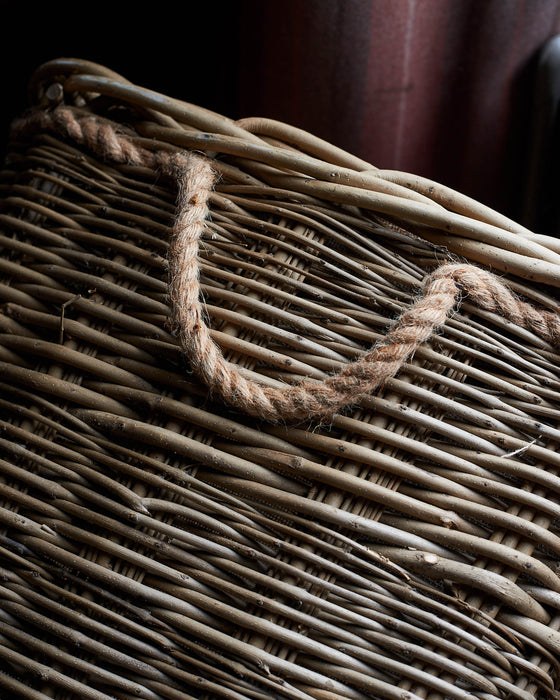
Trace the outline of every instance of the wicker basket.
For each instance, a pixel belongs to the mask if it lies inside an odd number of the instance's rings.
[[[554,698],[560,688],[560,549],[559,356],[546,339],[466,300],[444,326],[382,387],[326,421],[268,422],[227,406],[193,373],[169,324],[167,248],[178,196],[172,179],[156,167],[111,161],[54,129],[19,126],[10,140],[2,182],[0,285],[1,310],[0,559],[0,696],[4,698],[301,699]],[[285,124],[255,118],[237,122],[133,85],[104,68],[84,61],[61,59],[42,66],[30,82],[34,114],[62,107],[119,124],[143,148],[169,153],[178,149],[206,154],[219,174],[200,251],[200,283],[212,339],[243,376],[271,388],[297,384],[304,376],[319,383],[383,339],[393,320],[418,296],[425,275],[450,258],[490,268],[536,308],[559,311],[560,242],[529,231],[453,191],[407,174],[383,171]]]

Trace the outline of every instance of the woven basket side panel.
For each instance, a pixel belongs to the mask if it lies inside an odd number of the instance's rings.
[[[49,136],[13,145],[3,178],[0,342],[2,523],[2,688],[53,688],[59,697],[357,698],[376,697],[535,697],[558,684],[558,552],[558,356],[534,336],[465,305],[433,342],[421,348],[402,373],[379,392],[326,426],[267,426],[225,410],[194,379],[168,326],[166,249],[175,206],[174,186],[156,173],[135,167],[110,167]],[[441,252],[352,210],[222,179],[212,200],[212,214],[201,250],[201,285],[213,336],[229,360],[270,386],[308,376],[319,380],[382,338],[393,319],[417,294],[425,271],[437,265]]]

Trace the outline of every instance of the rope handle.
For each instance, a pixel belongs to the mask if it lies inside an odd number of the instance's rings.
[[[426,341],[441,327],[463,298],[467,297],[482,309],[499,313],[514,324],[530,330],[552,344],[560,344],[560,317],[552,312],[540,310],[519,299],[493,274],[471,264],[444,264],[425,279],[421,295],[398,318],[382,342],[342,369],[320,381],[304,379],[299,384],[270,388],[248,379],[234,366],[227,362],[205,323],[200,291],[198,258],[200,241],[209,213],[209,198],[215,183],[215,176],[208,158],[191,152],[151,150],[134,142],[134,137],[114,122],[61,105],[53,109],[36,111],[14,123],[15,133],[42,130],[53,131],[89,149],[108,162],[139,165],[161,170],[175,179],[178,189],[177,211],[168,251],[169,273],[170,327],[179,340],[193,371],[206,385],[210,392],[232,408],[271,422],[328,421],[339,411],[369,395],[397,373],[422,343]]]

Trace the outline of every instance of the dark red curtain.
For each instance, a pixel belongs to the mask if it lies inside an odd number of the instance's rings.
[[[534,89],[537,53],[548,39],[560,31],[560,3],[555,0],[246,0],[243,5],[239,112],[245,116],[268,116],[302,127],[383,168],[398,169],[430,177],[451,186],[519,219],[530,154],[534,109]]]
[[[526,224],[534,227],[535,212],[548,208],[560,235],[560,205],[556,205],[559,184],[555,166],[544,174],[543,161],[533,158],[535,121],[542,104],[534,100],[538,55],[547,40],[560,32],[560,0],[212,0],[188,5],[188,12],[179,21],[169,2],[148,13],[100,0],[86,23],[75,16],[75,4],[69,1],[16,3],[0,0],[6,39],[0,46],[3,92],[0,127],[6,139],[9,121],[25,107],[27,82],[32,71],[44,61],[61,56],[75,56],[103,63],[132,81],[170,95],[235,117],[268,116],[302,127],[383,168],[400,169],[433,178],[474,197],[521,221],[524,210],[533,212]],[[543,204],[535,194],[548,191]],[[527,184],[532,162],[531,189]]]

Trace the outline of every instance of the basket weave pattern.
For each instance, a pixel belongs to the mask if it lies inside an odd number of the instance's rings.
[[[108,162],[67,138],[36,130],[14,134],[2,178],[0,318],[0,567],[0,686],[7,697],[48,698],[356,698],[549,698],[560,688],[559,383],[558,352],[538,335],[465,301],[441,331],[375,393],[325,423],[271,424],[226,408],[193,374],[169,325],[167,249],[176,209],[175,182],[158,169]],[[560,255],[555,245],[442,188],[431,197],[405,175],[384,173],[299,131],[264,120],[238,123],[138,88],[102,68],[78,61],[57,61],[38,70],[32,87],[41,107],[62,97],[52,86],[64,85],[64,100],[75,109],[112,119],[152,150],[184,149],[207,153],[218,176],[200,249],[200,286],[212,337],[230,363],[265,386],[293,384],[305,377],[321,381],[383,339],[391,323],[417,297],[426,274],[447,260],[465,259],[499,269],[513,289],[537,306],[556,312]]]

